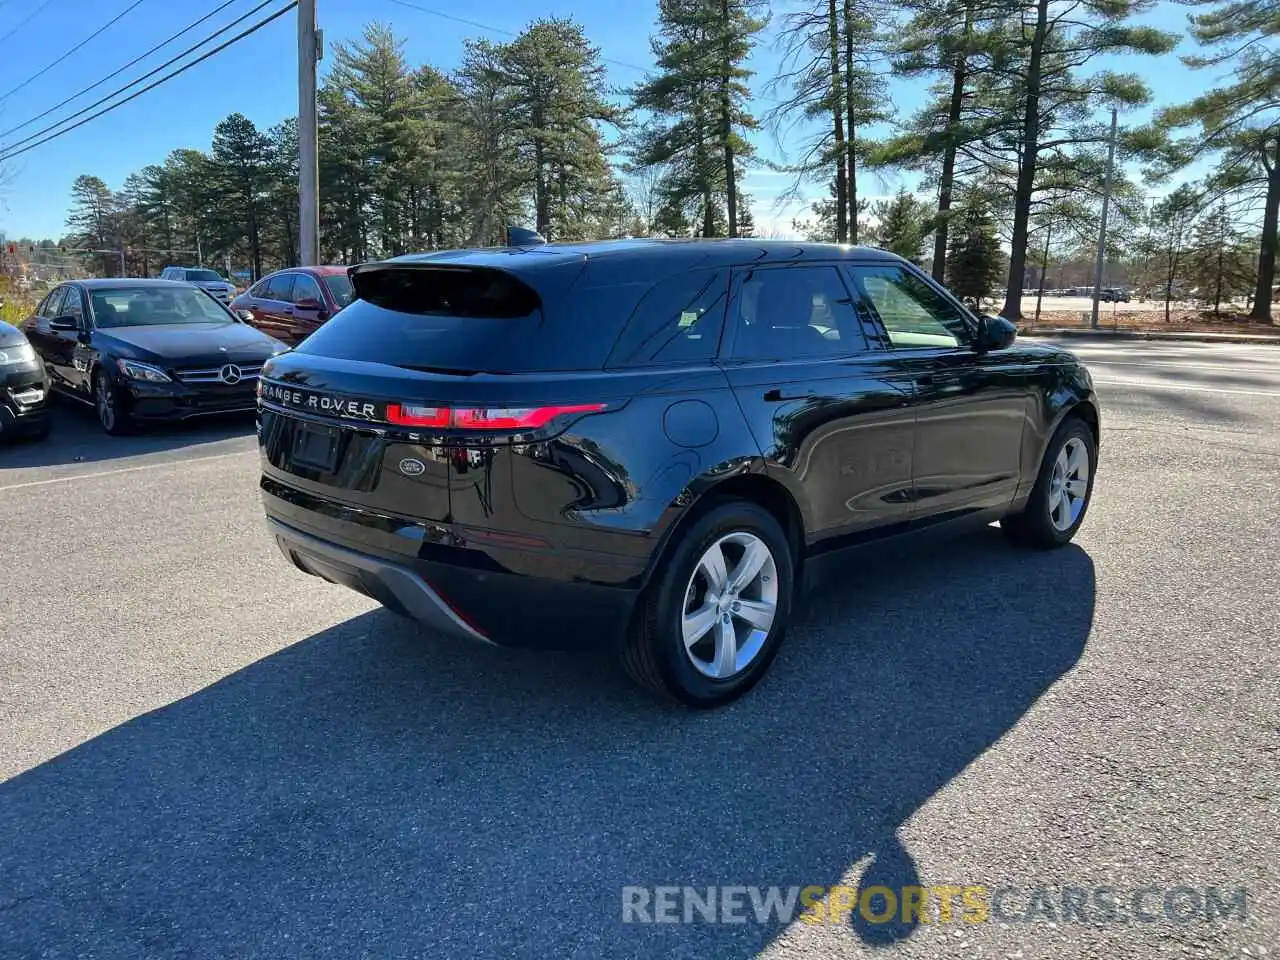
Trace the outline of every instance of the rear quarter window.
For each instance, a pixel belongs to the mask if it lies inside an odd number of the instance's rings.
[[[651,365],[708,362],[716,357],[724,321],[729,279],[728,270],[699,270],[661,279],[647,291],[636,307],[611,353],[607,366],[611,368]]]

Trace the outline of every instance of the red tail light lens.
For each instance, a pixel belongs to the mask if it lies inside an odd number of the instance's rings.
[[[532,408],[468,408],[453,410],[453,425],[459,429],[499,430],[538,429],[558,417],[573,414],[584,414],[604,410],[606,404],[563,405]]]
[[[455,409],[407,404],[389,404],[386,413],[387,420],[395,425],[444,429],[491,430],[531,430],[540,428],[561,416],[599,412],[606,409],[607,405],[602,403],[558,405],[527,408],[459,408]]]
[[[387,420],[391,423],[404,426],[435,428],[448,428],[451,423],[451,412],[449,408],[404,404],[388,404],[386,412]]]

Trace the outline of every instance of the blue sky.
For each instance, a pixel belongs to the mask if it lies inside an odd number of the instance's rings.
[[[77,175],[91,172],[118,189],[127,175],[179,148],[208,149],[214,123],[237,110],[265,128],[296,112],[295,20],[292,12],[224,52],[106,116],[9,162],[0,189],[0,232],[10,236],[57,237],[63,232],[71,184]],[[83,39],[128,7],[134,0],[55,0],[40,11],[43,0],[0,0],[0,38],[38,10],[37,14],[0,45],[0,132],[17,126],[112,71],[217,6],[216,0],[145,0],[102,35],[81,47]],[[515,33],[531,18],[550,15],[575,17],[608,59],[609,82],[621,88],[644,76],[637,68],[652,65],[648,42],[656,14],[655,0],[489,0],[484,4],[459,0],[408,0],[415,5]],[[503,34],[409,8],[390,0],[318,0],[318,19],[328,45],[358,36],[364,24],[374,20],[390,24],[405,40],[408,59],[447,70],[457,66],[464,38],[486,35],[501,41]],[[1155,91],[1156,106],[1187,99],[1213,83],[1212,74],[1187,71],[1173,55],[1163,58],[1113,58],[1106,67],[1141,72]],[[257,0],[236,0],[227,10],[121,76],[44,120],[0,139],[8,145],[91,102],[153,67],[256,5]],[[744,187],[754,200],[758,230],[784,232],[801,204],[779,209],[775,201],[791,179],[764,169],[750,172]],[[1163,29],[1182,30],[1187,8],[1163,2],[1141,19]],[[775,71],[779,57],[769,32],[753,57],[757,89]],[[920,102],[920,89],[895,82],[890,91],[895,109],[908,113]],[[867,196],[892,194],[899,182],[870,175],[860,178],[860,191]],[[4,95],[72,49],[77,52],[19,91]],[[772,137],[763,133],[758,138],[761,156],[782,159]],[[790,1],[774,0],[775,18]],[[758,113],[768,105],[759,88]]]

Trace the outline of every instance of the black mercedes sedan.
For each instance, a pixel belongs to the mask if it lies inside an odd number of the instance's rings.
[[[761,679],[784,638],[797,589],[827,571],[853,570],[849,550],[870,551],[873,563],[891,539],[949,535],[997,521],[1018,546],[1053,549],[1069,542],[1083,522],[1093,489],[1100,431],[1099,407],[1089,371],[1064,349],[1018,341],[1012,322],[975,314],[911,263],[881,250],[793,242],[637,240],[413,255],[351,268],[356,300],[294,349],[265,363],[260,396],[261,490],[270,527],[285,557],[304,572],[356,589],[447,634],[504,645],[561,646],[614,643],[627,670],[643,685],[697,707],[727,703]]]
[[[44,364],[29,343],[23,331],[5,322],[0,321],[0,441],[23,437],[36,439],[45,437],[51,429],[47,400],[50,384]]]
[[[50,292],[22,328],[48,368],[53,390],[94,406],[103,429],[110,434],[124,433],[141,420],[180,420],[201,415],[254,411],[259,372],[266,360],[288,348],[245,323],[206,292],[186,284],[161,280],[98,279],[64,283]]]

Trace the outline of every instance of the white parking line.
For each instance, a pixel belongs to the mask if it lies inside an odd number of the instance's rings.
[[[1221,361],[1214,363],[1183,361],[1132,361],[1112,360],[1101,358],[1082,358],[1090,367],[1129,366],[1135,367],[1174,368],[1220,370],[1237,373],[1261,373],[1268,374],[1275,370],[1280,373],[1280,364],[1275,367],[1265,364],[1242,371],[1238,366],[1238,361],[1233,358],[1225,358]]]
[[[1178,383],[1167,383],[1155,381],[1094,378],[1093,383],[1098,384],[1119,385],[1145,388],[1245,396],[1268,397],[1280,397],[1280,391],[1239,390],[1189,385]]]
[[[258,453],[255,449],[196,457],[162,461],[129,467],[30,481],[0,486],[0,492],[60,483],[92,479],[191,463],[216,460]]]

